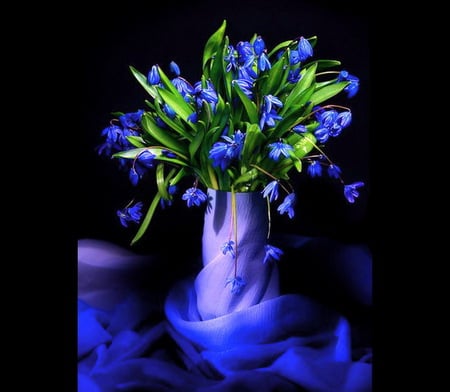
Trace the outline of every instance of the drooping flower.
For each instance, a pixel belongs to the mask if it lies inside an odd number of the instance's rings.
[[[337,80],[337,82],[344,81],[350,81],[350,84],[344,88],[344,91],[347,92],[347,98],[351,98],[356,95],[359,89],[359,78],[353,75],[349,74],[346,70],[342,70],[339,74]]]
[[[307,132],[307,128],[306,126],[302,124],[295,125],[292,129],[294,132],[300,134],[305,133]]]
[[[255,58],[253,47],[250,42],[246,41],[241,41],[236,45],[236,49],[238,54],[238,61],[239,65],[244,66],[242,67],[248,68],[252,66]]]
[[[329,176],[332,178],[339,179],[341,174],[341,170],[338,166],[334,164],[330,164],[328,167],[327,171]]]
[[[355,199],[359,196],[359,191],[356,189],[364,186],[364,182],[356,182],[348,185],[344,185],[344,195],[348,202],[350,203],[354,203]]]
[[[242,277],[236,276],[237,277],[229,278],[227,279],[225,285],[231,284],[231,293],[236,295],[241,293],[246,284],[246,282]]]
[[[224,255],[225,255],[229,252],[234,259],[235,255],[234,244],[235,244],[234,241],[230,240],[229,240],[222,245],[221,250]]]
[[[277,180],[273,180],[275,181],[272,181],[266,185],[262,192],[264,198],[268,197],[269,195],[269,201],[272,202],[278,199],[278,191],[279,183]]]
[[[119,218],[120,222],[124,227],[128,227],[128,223],[130,222],[139,223],[141,219],[142,215],[141,208],[142,210],[143,203],[141,202],[137,202],[136,204],[117,211],[117,215]]]
[[[207,196],[203,191],[198,188],[194,187],[190,187],[192,188],[187,189],[183,195],[182,194],[182,199],[186,201],[188,207],[190,207],[194,205],[198,206],[207,200]]]
[[[293,151],[293,147],[289,144],[279,141],[269,144],[268,147],[270,148],[269,157],[277,162],[282,154],[285,157],[289,157],[289,151]]]
[[[173,202],[172,198],[166,199],[162,197],[160,200],[160,204],[163,209],[164,209],[171,206]],[[177,191],[178,189],[176,185],[170,185],[168,188],[168,193],[170,196],[174,195]]]
[[[307,174],[312,177],[318,177],[322,175],[322,167],[319,161],[315,160],[313,160],[309,165],[307,170]]]
[[[277,209],[282,216],[286,212],[291,220],[294,217],[295,213],[294,208],[296,201],[296,197],[295,193],[291,193],[286,196],[284,200],[279,206]]]
[[[144,112],[143,110],[137,110],[139,111],[128,113],[126,113],[118,117],[121,123],[124,128],[138,128],[142,118],[142,116]]]
[[[282,256],[284,252],[280,249],[274,246],[267,244],[265,246],[265,255],[263,260],[263,264],[269,261],[279,260],[281,256]]]

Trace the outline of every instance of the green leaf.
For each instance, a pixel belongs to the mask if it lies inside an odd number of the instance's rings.
[[[127,140],[135,147],[141,148],[142,147],[146,147],[145,142],[141,136],[126,136]]]
[[[144,218],[136,234],[132,240],[130,245],[134,245],[143,235],[146,231],[150,223],[152,218],[162,196],[158,193],[156,193],[151,204],[150,205]]]
[[[164,163],[159,163],[156,168],[155,173],[156,171],[156,180],[158,191],[162,198],[167,199],[170,197],[167,191],[167,187],[165,186],[164,169]]]
[[[220,46],[221,42],[222,42],[226,27],[226,20],[224,20],[218,30],[211,35],[206,43],[204,48],[203,55],[202,67],[204,70],[205,65],[208,61],[217,51]]]
[[[130,69],[132,73],[137,80],[140,84],[153,98],[157,98],[157,93],[155,87],[148,84],[147,78],[145,76],[132,66],[129,66]]]
[[[268,74],[269,76],[261,86],[261,94],[264,95],[273,94],[279,88],[282,78],[284,72],[284,67],[287,63],[286,57],[287,59],[288,54],[286,53],[276,61],[273,65]]]
[[[240,99],[244,106],[250,122],[253,123],[257,123],[259,122],[258,115],[258,111],[256,106],[254,102],[247,97],[243,91],[242,93],[242,91],[237,83],[233,83],[233,87],[234,89],[237,93]]]
[[[340,93],[350,82],[346,81],[342,81],[344,82],[333,83],[335,84],[328,85],[318,90],[313,93],[310,99],[313,104],[313,106],[315,106]]]
[[[161,97],[183,120],[187,121],[187,119],[195,110],[186,102],[177,90],[177,94],[173,94],[165,89],[158,88],[158,91]]]
[[[187,146],[183,144],[175,138],[168,133],[167,131],[160,128],[150,114],[144,113],[141,122],[144,130],[153,138],[164,146],[186,157],[188,151]]]
[[[317,70],[322,70],[331,68],[342,65],[341,64],[341,62],[336,60],[318,59],[320,60],[317,60],[308,64],[308,65],[315,64],[313,63],[317,64]]]
[[[160,67],[158,65],[158,72],[160,76],[161,80],[161,82],[165,88],[165,89],[169,91],[173,94],[177,96],[178,95],[182,96],[181,95],[177,89],[168,77]],[[157,87],[158,90],[161,90],[161,87]]]
[[[286,99],[284,106],[280,114],[283,115],[286,111],[287,113],[290,106],[298,100],[301,93],[311,86],[315,79],[315,75],[317,67],[317,64],[313,64],[313,65],[307,68],[304,72],[300,80],[296,84],[289,95]]]
[[[205,132],[204,130],[199,130],[199,132],[197,133],[192,141],[189,146],[189,152],[191,159],[192,160],[193,160],[198,149],[204,140]]]
[[[310,133],[305,133],[307,134],[301,135],[300,134],[301,138],[298,142],[293,145],[294,149],[294,152],[295,156],[301,159],[302,158],[307,154],[316,146],[316,142],[317,140],[314,135]]]
[[[234,181],[233,186],[235,186],[243,182],[251,182],[255,181],[259,174],[259,173],[256,168],[252,168],[252,169],[248,171],[240,176]]]
[[[270,58],[280,50],[285,49],[289,47],[293,44],[297,42],[298,41],[292,40],[287,40],[289,41],[284,41],[275,46],[269,53],[268,56]]]
[[[257,155],[258,148],[267,140],[267,137],[262,133],[257,124],[247,124],[246,134],[245,138],[242,153],[242,161],[244,165],[248,165],[250,162],[254,162],[255,155]]]
[[[167,116],[161,109],[159,105],[160,104],[156,104],[154,108],[158,115],[161,119],[163,121],[168,125],[168,127],[175,131],[182,136],[191,141],[193,140],[194,136],[187,131],[184,127],[183,125]]]

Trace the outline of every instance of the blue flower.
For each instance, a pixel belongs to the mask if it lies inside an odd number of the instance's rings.
[[[264,97],[264,111],[269,113],[270,112],[272,111],[272,106],[280,108],[283,107],[283,104],[281,100],[275,96],[271,95],[267,95],[265,96]]]
[[[230,137],[225,135],[221,136],[226,142],[218,142],[214,143],[209,153],[209,158],[213,160],[212,164],[214,168],[215,167],[220,166],[221,170],[225,170],[231,163],[233,159],[237,159],[240,155],[243,147],[244,142],[245,134],[238,130]]]
[[[240,294],[242,290],[246,284],[245,280],[241,277],[237,276],[233,278],[228,278],[225,285],[227,285],[231,283],[231,293],[234,294]]]
[[[291,70],[289,71],[288,78],[287,77],[288,82],[293,84],[298,82],[301,78],[302,76],[300,73],[300,68],[295,68],[297,69]]]
[[[241,41],[236,45],[236,49],[238,54],[238,60],[239,64],[243,66],[244,68],[248,68],[252,66],[255,58],[253,47],[248,41]]]
[[[264,263],[268,262],[266,261],[279,260],[281,256],[282,254],[283,256],[283,251],[280,249],[274,246],[267,244],[265,246],[265,254],[263,262]]]
[[[253,95],[252,88],[253,88],[253,84],[251,80],[243,78],[241,79],[236,79],[232,81],[232,84],[237,84],[242,91],[248,98],[252,99]]]
[[[121,123],[124,128],[138,128],[144,112],[143,110],[138,110],[138,111],[130,113],[126,113],[120,116],[119,119]]]
[[[190,187],[192,188],[187,189],[183,195],[182,194],[182,199],[186,201],[187,202],[187,206],[190,207],[194,205],[198,206],[207,200],[207,196],[204,192],[199,189],[195,187]]]
[[[313,160],[308,167],[307,172],[307,174],[311,176],[312,177],[321,176],[322,174],[322,167],[319,161]]]
[[[289,193],[285,198],[283,202],[281,203],[277,209],[282,216],[286,212],[291,220],[294,217],[295,213],[294,208],[296,201],[296,197],[295,193]]]
[[[281,142],[275,142],[270,144],[267,146],[271,149],[269,153],[269,157],[277,162],[282,154],[285,157],[289,157],[289,151],[293,151],[293,147],[291,145]]]
[[[177,156],[176,154],[168,150],[164,149],[162,149],[161,152],[162,155],[168,158],[176,158]]]
[[[161,198],[160,200],[160,204],[163,209],[171,206],[173,201],[172,198],[168,199]],[[169,195],[174,195],[177,191],[178,190],[176,185],[171,185],[168,187],[168,191]]]
[[[347,92],[347,96],[348,98],[352,98],[358,92],[359,88],[359,78],[355,76],[350,74],[347,71],[343,70],[339,73],[337,80],[337,82],[344,81],[350,81],[350,84],[345,87],[343,91]]]
[[[261,130],[263,130],[265,125],[269,127],[273,127],[276,125],[275,120],[280,120],[283,118],[274,110],[270,111],[272,112],[268,112],[264,111],[262,112],[259,125]]]
[[[278,199],[278,191],[279,183],[276,179],[267,184],[261,193],[262,193],[265,199],[268,195],[269,197],[269,201],[271,202]]]
[[[346,111],[339,113],[339,114],[336,119],[336,123],[340,125],[343,128],[348,127],[350,124],[352,119],[352,115],[351,111]]]
[[[225,255],[228,253],[230,253],[234,259],[235,256],[234,243],[235,245],[234,241],[230,240],[229,240],[222,245],[221,250],[224,255]]]
[[[208,80],[206,84],[206,88],[202,88],[202,84],[200,81],[194,84],[194,93],[196,96],[196,102],[198,107],[201,108],[203,104],[203,100],[210,104],[211,107],[214,113],[215,107],[218,101],[218,97],[217,93],[214,88],[214,85]]]
[[[238,67],[237,60],[235,54],[235,50],[233,46],[231,45],[229,45],[227,49],[227,54],[224,56],[224,60],[227,64],[226,71],[229,72],[232,70],[236,70]]]
[[[170,69],[177,77],[180,76],[180,69],[176,62],[172,61],[171,62],[169,66]]]
[[[359,195],[357,188],[364,186],[364,182],[356,182],[348,185],[344,185],[344,195],[348,202],[353,204],[355,200]]]
[[[311,45],[308,40],[303,37],[301,37],[298,44],[298,54],[300,61],[304,61],[305,60],[313,55],[313,49]]]
[[[152,85],[158,85],[160,82],[161,81],[160,76],[158,70],[158,65],[153,65],[150,71],[149,71],[147,79],[149,84]]]
[[[300,134],[308,132],[307,131],[307,127],[304,125],[300,124],[298,125],[293,127],[292,130],[296,133]]]
[[[328,168],[327,170],[328,174],[331,178],[334,178],[339,179],[341,174],[341,170],[337,165],[333,164],[331,164]]]
[[[141,208],[142,210],[143,203],[142,202],[138,202],[133,206],[127,207],[123,209],[117,211],[117,216],[119,217],[120,221],[120,222],[124,227],[128,227],[128,223],[131,222],[138,223],[141,219],[142,215]]]

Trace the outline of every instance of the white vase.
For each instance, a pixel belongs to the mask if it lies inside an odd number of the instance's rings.
[[[279,295],[278,270],[276,264],[270,261],[264,263],[269,225],[266,199],[258,192],[235,193],[235,208],[236,214],[233,220],[232,196],[231,192],[208,189],[208,199],[205,213],[202,240],[202,256],[203,268],[196,277],[195,284],[198,311],[202,320],[211,319],[244,309]],[[231,240],[235,242],[234,246],[236,253],[235,257],[229,252],[224,253],[222,249],[223,245]],[[233,278],[241,279],[245,283],[238,292],[233,292]]]

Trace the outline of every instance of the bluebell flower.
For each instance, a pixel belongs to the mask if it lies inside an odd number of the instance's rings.
[[[135,186],[138,184],[140,177],[136,170],[134,166],[133,165],[130,169],[129,174],[129,179],[133,186]]]
[[[229,45],[227,49],[227,53],[224,57],[224,60],[227,64],[226,69],[227,73],[233,70],[237,70],[238,66],[237,61],[237,59],[235,55],[235,50],[233,46]]]
[[[117,216],[119,217],[120,221],[120,222],[124,227],[128,227],[128,223],[130,222],[139,223],[142,217],[142,213],[141,211],[143,204],[142,202],[138,202],[133,206],[127,207],[123,209],[117,211]]]
[[[198,206],[207,200],[207,195],[201,190],[195,187],[190,187],[192,188],[187,189],[183,195],[182,194],[182,199],[186,201],[187,202],[187,206],[190,207],[194,205]]]
[[[253,44],[254,51],[257,56],[261,55],[264,51],[266,46],[265,47],[265,43],[262,37],[261,36],[257,36]]]
[[[198,107],[201,108],[203,104],[203,100],[209,103],[214,113],[216,103],[218,102],[218,97],[217,93],[214,88],[213,84],[208,80],[206,84],[206,88],[202,88],[202,84],[200,81],[194,84],[194,92],[196,96],[196,102]]]
[[[343,128],[348,127],[350,124],[352,119],[352,115],[351,111],[345,111],[340,113],[339,113],[336,119],[336,123],[337,123]]]
[[[104,154],[110,156],[113,152],[120,151],[121,147],[120,142],[123,131],[119,126],[113,124],[103,129],[101,133],[101,136],[105,137],[105,142],[98,147],[98,154]]]
[[[130,113],[126,113],[118,117],[121,123],[124,128],[138,128],[144,112],[143,110],[138,110],[138,111]]]
[[[209,153],[209,158],[213,160],[212,165],[216,167],[220,166],[221,170],[225,170],[231,163],[233,159],[237,159],[240,155],[244,144],[245,134],[238,130],[237,130],[234,135],[228,136],[224,135],[220,137],[226,141],[224,142],[218,142],[214,143]]]
[[[156,155],[151,152],[147,150],[143,150],[137,157],[137,162],[141,165],[147,168],[152,168],[154,165],[154,160],[156,157]]]
[[[253,47],[250,42],[246,41],[241,41],[236,45],[236,49],[238,54],[238,63],[242,66],[246,68],[248,68],[252,66],[255,59],[255,55],[254,52]]]
[[[268,145],[268,146],[270,148],[269,157],[277,162],[282,154],[285,157],[289,157],[289,151],[293,151],[293,147],[291,145],[278,141],[280,142],[275,142]]]
[[[234,84],[238,84],[239,87],[245,95],[251,99],[252,99],[253,95],[252,88],[253,88],[253,84],[251,80],[245,79],[236,79],[231,82]]]
[[[162,149],[161,152],[162,155],[169,158],[176,158],[177,156],[176,154],[168,150],[164,149]]]
[[[322,167],[319,161],[313,160],[309,165],[306,173],[312,177],[321,176],[322,174]]]
[[[263,107],[265,112],[270,112],[272,111],[272,107],[279,108],[283,107],[283,104],[281,100],[275,96],[269,94],[269,95],[264,96],[263,100],[264,104],[264,106]]]
[[[176,77],[171,80],[172,83],[180,93],[185,99],[185,101],[189,102],[191,98],[189,95],[194,94],[195,90],[194,88],[188,81],[181,77]]]
[[[266,185],[261,193],[262,193],[265,199],[268,195],[269,197],[269,201],[272,202],[278,198],[278,191],[279,183],[277,180],[273,180],[275,181],[272,181]]]
[[[344,185],[344,195],[348,202],[353,204],[355,200],[359,195],[357,188],[364,186],[364,182],[356,182],[348,185]]]
[[[176,62],[172,61],[171,61],[169,65],[170,70],[174,73],[176,77],[180,76],[180,69]]]
[[[161,198],[160,200],[160,204],[163,209],[164,209],[171,206],[173,202],[172,198],[167,199]],[[176,185],[170,185],[168,188],[168,193],[170,196],[174,195],[177,191],[178,189]]]
[[[235,257],[234,242],[235,241],[229,240],[222,245],[221,250],[224,255],[225,255],[228,253],[230,253],[233,258]]]
[[[287,80],[289,81],[287,82],[294,84],[296,83],[300,80],[302,76],[300,73],[300,68],[295,68],[297,69],[291,70],[289,71]]]
[[[298,48],[297,48],[300,61],[303,61],[312,56],[313,56],[313,49],[309,41],[303,37],[301,37],[298,44]]]
[[[262,53],[258,58],[258,69],[263,72],[267,70],[271,69],[272,65],[271,65],[270,61],[267,56],[266,53]]]
[[[258,76],[256,72],[254,71],[252,67],[244,68],[246,67],[239,67],[238,70],[238,79],[244,79],[249,81],[253,84],[256,79]]]
[[[265,246],[265,255],[263,261],[263,263],[266,263],[268,261],[279,260],[282,255],[283,255],[283,251],[280,249],[274,246],[267,244]]]
[[[270,112],[262,111],[260,120],[259,125],[261,130],[263,130],[266,124],[269,128],[274,127],[277,123],[274,121],[278,121],[282,119],[282,115],[281,117],[274,109]]]
[[[299,125],[293,127],[292,130],[296,133],[300,134],[308,132],[307,131],[307,127],[304,125],[303,124],[299,124]]]
[[[246,283],[244,279],[242,277],[236,276],[237,277],[229,278],[227,279],[225,285],[231,284],[231,293],[234,294],[240,294],[244,287],[245,287]]]
[[[347,92],[347,96],[348,98],[352,98],[358,92],[359,88],[359,78],[353,75],[349,74],[346,70],[342,70],[339,74],[337,80],[337,82],[344,81],[350,81],[350,84],[344,88],[344,91]]]
[[[152,85],[158,85],[161,81],[160,76],[158,70],[158,65],[153,65],[150,71],[149,71],[147,79],[149,84]]]
[[[300,58],[299,52],[296,50],[291,50],[289,54],[289,61],[290,65],[295,65],[299,63],[301,61]]]
[[[280,215],[282,215],[286,212],[291,220],[294,217],[295,213],[294,208],[296,201],[296,197],[295,193],[291,193],[286,196],[284,200],[279,206],[276,210],[279,211]]]
[[[321,128],[317,128],[314,132],[314,134],[316,138],[319,143],[324,143],[328,140],[330,136],[330,132],[328,128],[322,127]]]
[[[163,110],[167,115],[168,117],[172,119],[175,118],[176,114],[176,113],[166,102],[163,106]]]
[[[327,170],[328,174],[331,178],[339,179],[341,174],[341,170],[337,165],[333,164],[330,164]]]
[[[188,117],[187,120],[188,121],[194,123],[194,124],[197,123],[198,119],[198,113],[196,112],[191,113]]]

